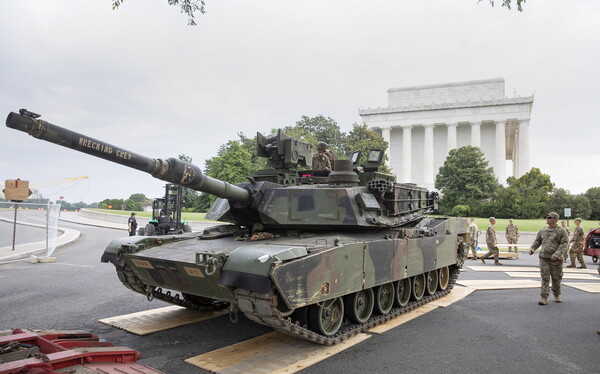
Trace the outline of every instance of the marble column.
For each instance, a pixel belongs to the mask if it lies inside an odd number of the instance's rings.
[[[450,123],[448,124],[447,125],[447,150],[448,152],[453,149],[457,149],[457,123]]]
[[[386,151],[387,155],[388,155],[388,159],[386,163],[391,169],[392,159],[392,152],[391,147],[392,149],[391,136],[391,127],[386,127],[388,128],[382,128],[381,131],[381,135],[384,140],[388,143],[388,147]]]
[[[517,145],[518,147],[518,164],[517,173],[514,177],[520,177],[524,174],[530,171],[530,160],[529,137],[529,119],[519,121]]]
[[[495,121],[495,151],[494,166],[494,170],[499,182],[504,185],[506,184],[505,167],[506,169],[506,146],[505,133],[506,119],[501,121]]]
[[[429,188],[433,187],[434,176],[433,165],[434,152],[433,145],[433,132],[434,124],[425,124],[424,127],[424,143],[423,164],[424,166],[423,175],[425,187]]]
[[[472,122],[471,125],[471,146],[476,147],[481,147],[481,122]]]
[[[412,172],[411,168],[412,162],[411,156],[412,150],[411,151],[412,137],[412,125],[402,126],[402,178],[401,182],[409,183],[412,182]]]

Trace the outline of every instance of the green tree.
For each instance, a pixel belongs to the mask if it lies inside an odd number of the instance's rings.
[[[600,187],[592,187],[587,190],[584,195],[585,195],[590,203],[591,210],[590,219],[594,219],[596,220],[600,219]]]
[[[340,127],[334,119],[320,115],[314,117],[302,116],[300,120],[296,122],[294,126],[288,126],[283,128],[283,131],[288,135],[297,139],[310,143],[316,150],[316,143],[320,141],[326,142],[331,150],[339,156],[340,153],[343,149],[344,138],[345,134],[341,132]]]
[[[569,193],[570,192],[563,188],[555,188],[549,196],[548,205],[548,210],[553,211],[558,213],[562,216],[565,208],[572,208],[573,206],[574,196]]]
[[[591,205],[589,199],[583,194],[574,196],[572,204],[572,218],[579,217],[583,219],[589,219],[591,215],[592,211]]]
[[[514,0],[516,1],[508,0],[501,0],[501,6],[506,8],[510,10],[512,5],[516,3],[518,11],[522,12],[522,4],[526,2],[526,0]],[[489,0],[490,3],[493,7],[497,1],[495,0]],[[479,0],[479,2],[483,1],[484,0]]]
[[[247,177],[252,175],[254,170],[251,160],[251,155],[240,141],[235,140],[227,142],[219,148],[218,155],[210,159],[205,162],[205,174],[211,177],[234,184],[236,184],[247,181]],[[216,198],[215,196],[204,194],[200,194],[200,200],[199,204],[201,209],[206,209],[213,203]]]
[[[530,219],[543,217],[548,211],[549,194],[551,193],[554,187],[549,175],[541,173],[540,168],[532,168],[531,170],[519,178],[511,177],[507,178],[508,187],[514,194],[515,202],[518,208],[516,216],[520,218]]]
[[[457,205],[468,205],[471,209],[472,214],[476,214],[481,208],[482,202],[490,199],[498,186],[498,183],[493,171],[486,161],[482,152],[478,147],[465,146],[460,148],[451,150],[445,161],[436,177],[435,186],[442,194],[439,204],[441,212],[446,214],[450,213],[452,208]]]
[[[368,128],[366,124],[359,125],[355,122],[351,131],[344,137],[343,137],[341,153],[338,157],[343,158],[350,158],[351,154],[356,151],[362,151],[361,158],[358,164],[364,164],[369,150],[373,149],[373,148],[386,150],[388,147],[388,143],[376,132]],[[383,165],[380,169],[381,172],[387,173],[391,173],[391,169],[387,165]],[[386,154],[385,159],[388,159]]]
[[[196,25],[195,19],[195,15],[198,11],[203,14],[206,13],[204,0],[167,0],[168,4],[174,6],[180,5],[181,13],[185,13],[188,17],[188,25]],[[113,10],[118,9],[126,0],[113,0],[112,5]]]
[[[100,208],[106,209],[110,209],[121,210],[124,206],[125,208],[125,203],[123,199],[106,199],[102,201],[101,201],[99,205]]]

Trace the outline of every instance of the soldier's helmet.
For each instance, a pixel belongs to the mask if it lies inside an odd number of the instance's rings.
[[[324,142],[321,141],[317,143],[317,150],[323,151],[327,149],[328,148],[328,144]]]
[[[555,212],[549,212],[547,216],[548,217],[550,217],[557,220],[560,218],[559,214]]]

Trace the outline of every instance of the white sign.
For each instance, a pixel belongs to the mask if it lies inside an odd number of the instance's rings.
[[[564,208],[564,217],[571,217],[571,208]]]

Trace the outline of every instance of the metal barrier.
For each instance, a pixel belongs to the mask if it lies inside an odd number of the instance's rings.
[[[54,204],[18,203],[5,201],[0,203],[0,263],[16,261],[28,258],[35,254],[39,254],[45,257],[50,257],[56,248],[56,241],[58,234],[58,225],[60,210],[60,204]]]

